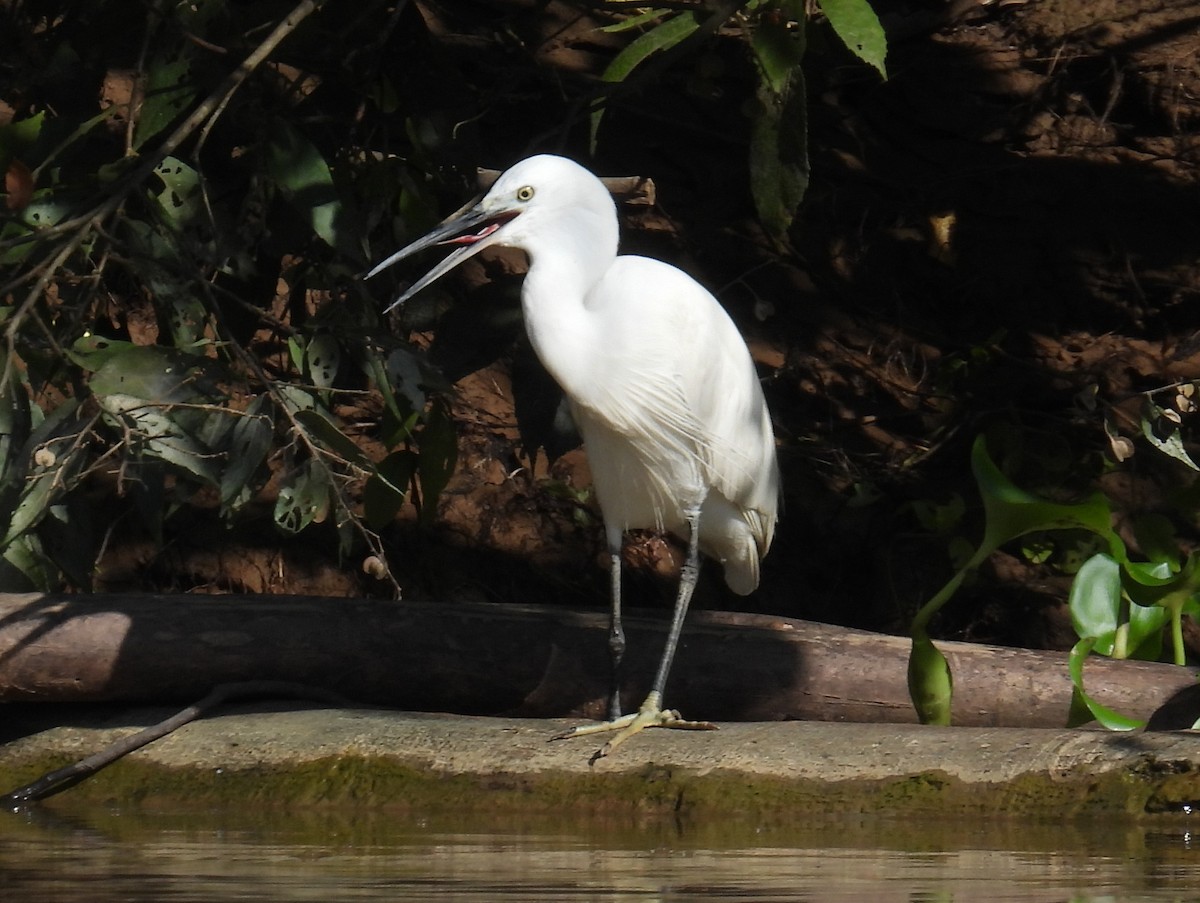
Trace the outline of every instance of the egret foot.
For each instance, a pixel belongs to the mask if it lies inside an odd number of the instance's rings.
[[[638,711],[609,721],[574,727],[553,736],[551,740],[569,739],[585,735],[616,731],[615,735],[592,756],[591,763],[609,755],[630,737],[646,728],[656,727],[685,730],[717,730],[718,726],[712,722],[683,720],[677,710],[661,709],[661,694],[651,691]]]

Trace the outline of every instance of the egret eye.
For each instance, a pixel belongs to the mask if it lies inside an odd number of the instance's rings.
[[[535,189],[531,186],[526,185],[517,190],[516,195],[517,200],[524,202],[526,202],[532,199],[535,193]]]

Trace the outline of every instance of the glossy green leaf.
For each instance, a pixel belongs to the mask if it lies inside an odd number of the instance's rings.
[[[821,9],[828,19],[834,31],[850,50],[862,60],[875,68],[883,78],[887,77],[885,64],[887,49],[886,35],[878,17],[866,0],[818,0]]]
[[[1125,546],[1111,527],[1111,510],[1105,497],[1098,493],[1077,504],[1061,504],[1041,499],[1016,487],[998,468],[988,454],[985,439],[981,435],[973,444],[971,460],[972,470],[984,503],[986,519],[985,534],[975,556],[976,565],[1009,541],[1030,532],[1078,527],[1092,531],[1106,540],[1114,557],[1125,561]]]
[[[924,632],[914,635],[907,671],[909,694],[922,724],[947,725],[951,724],[951,710],[953,690],[953,678],[948,662]]]
[[[1109,556],[1101,553],[1091,557],[1077,573],[1071,587],[1068,601],[1072,623],[1077,635],[1081,637],[1100,637],[1106,634],[1112,635],[1121,624],[1121,569],[1119,564]],[[1098,650],[1107,655],[1112,653],[1110,648]]]
[[[1084,662],[1096,643],[1094,637],[1085,637],[1075,644],[1069,655],[1069,671],[1077,699],[1083,704],[1094,719],[1109,730],[1126,731],[1144,728],[1145,722],[1125,716],[1089,697],[1084,688]]]

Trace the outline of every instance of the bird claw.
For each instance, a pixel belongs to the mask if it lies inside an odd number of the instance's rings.
[[[652,694],[638,711],[606,722],[572,727],[551,737],[552,741],[599,733],[617,732],[612,738],[594,753],[590,761],[593,765],[598,759],[608,756],[633,735],[647,728],[664,728],[684,730],[717,730],[718,726],[712,722],[684,720],[677,710],[660,708],[659,702]]]

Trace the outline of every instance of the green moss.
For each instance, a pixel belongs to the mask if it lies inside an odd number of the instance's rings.
[[[75,800],[159,808],[177,806],[348,807],[431,814],[448,812],[502,814],[569,813],[578,816],[614,818],[631,823],[664,817],[694,821],[736,816],[762,824],[785,825],[824,816],[880,815],[935,818],[987,815],[1030,819],[1119,815],[1127,818],[1180,813],[1200,799],[1200,771],[1189,764],[1167,767],[1150,763],[1136,771],[1102,776],[1029,774],[1001,784],[967,784],[945,773],[929,772],[892,779],[830,782],[716,771],[699,774],[689,770],[651,765],[633,773],[444,774],[383,757],[334,757],[286,766],[266,766],[238,769],[174,769],[148,763],[136,757],[121,760],[66,792]],[[65,764],[62,755],[0,768],[0,781],[6,789],[28,783],[43,772]]]

